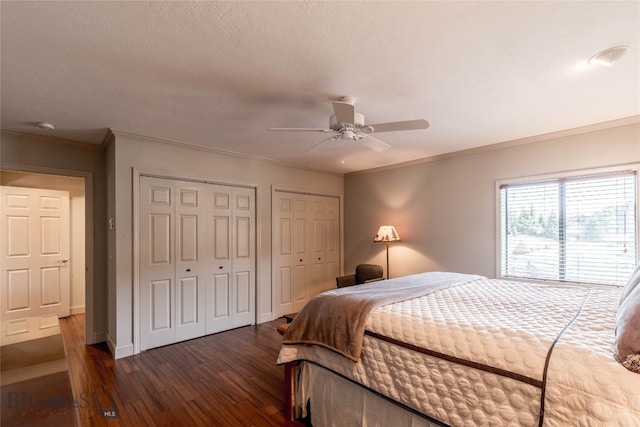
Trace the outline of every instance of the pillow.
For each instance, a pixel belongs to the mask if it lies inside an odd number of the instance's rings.
[[[640,282],[640,263],[636,268],[631,274],[629,279],[627,283],[624,287],[620,296],[618,304],[618,307],[620,307],[626,298],[636,287]]]
[[[640,373],[640,286],[635,286],[622,302],[618,309],[615,327],[615,357],[620,362],[628,369],[636,373]]]

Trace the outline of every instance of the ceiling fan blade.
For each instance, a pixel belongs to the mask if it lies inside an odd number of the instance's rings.
[[[386,143],[375,138],[370,135],[367,135],[359,141],[361,142],[369,148],[377,152],[382,152],[387,150],[392,147]]]
[[[335,131],[330,129],[316,128],[271,128],[268,130],[273,131],[281,131],[302,132],[323,132],[325,133],[330,132],[334,132]]]
[[[351,103],[339,101],[333,101],[333,107],[337,123],[345,123],[353,125],[355,121],[355,106]]]
[[[427,129],[430,125],[428,121],[424,119],[420,119],[416,120],[382,123],[374,124],[370,124],[361,129],[365,131],[369,127],[374,130],[370,132],[384,132],[395,131],[410,130]]]
[[[335,140],[339,138],[339,135],[334,135],[334,136],[327,138],[314,145],[305,152],[311,152],[316,150],[325,143],[331,140]]]

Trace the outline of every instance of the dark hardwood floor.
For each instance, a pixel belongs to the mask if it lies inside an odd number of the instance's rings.
[[[147,351],[135,356],[114,360],[105,343],[86,347],[84,343],[84,315],[77,315],[59,320],[67,353],[74,397],[78,407],[78,417],[83,426],[293,426],[283,416],[283,368],[275,365],[281,337],[275,329],[284,319],[253,326],[245,327]]]

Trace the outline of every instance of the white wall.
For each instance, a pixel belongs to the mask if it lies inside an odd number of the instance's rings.
[[[370,262],[386,265],[385,246],[371,242],[379,226],[385,224],[395,225],[403,242],[390,245],[390,273],[394,277],[430,270],[454,271],[480,274],[492,277],[496,277],[495,181],[501,179],[640,162],[640,123],[636,123],[571,135],[555,136],[529,143],[500,144],[489,149],[466,152],[436,160],[383,170],[355,173],[345,176],[344,241],[344,271],[352,271],[358,263]]]
[[[82,178],[8,171],[0,171],[0,185],[20,187],[48,189],[68,191],[70,202],[70,227],[71,233],[70,242],[71,246],[70,251],[70,308],[71,314],[85,313],[85,211],[85,184]]]
[[[154,172],[163,176],[200,179],[220,183],[244,185],[256,187],[257,209],[257,273],[256,284],[257,322],[272,320],[271,281],[271,187],[338,196],[342,196],[343,178],[338,175],[316,172],[265,161],[251,159],[193,147],[188,145],[135,136],[114,131],[115,137],[107,149],[107,169],[109,192],[109,215],[115,218],[116,227],[109,237],[110,279],[109,344],[117,358],[133,354],[133,308],[133,260],[136,255],[133,250],[133,168],[143,172]]]

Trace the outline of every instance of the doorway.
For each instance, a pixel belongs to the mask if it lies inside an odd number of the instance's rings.
[[[86,211],[87,201],[87,177],[62,175],[43,173],[3,170],[0,173],[0,185],[33,189],[56,190],[68,192],[69,196],[69,217],[70,215],[68,269],[70,286],[68,298],[70,315],[85,313],[85,344],[91,343],[92,337],[89,333],[88,322],[92,317],[88,310],[91,306],[87,297],[90,293],[88,277],[87,240],[87,216]]]

